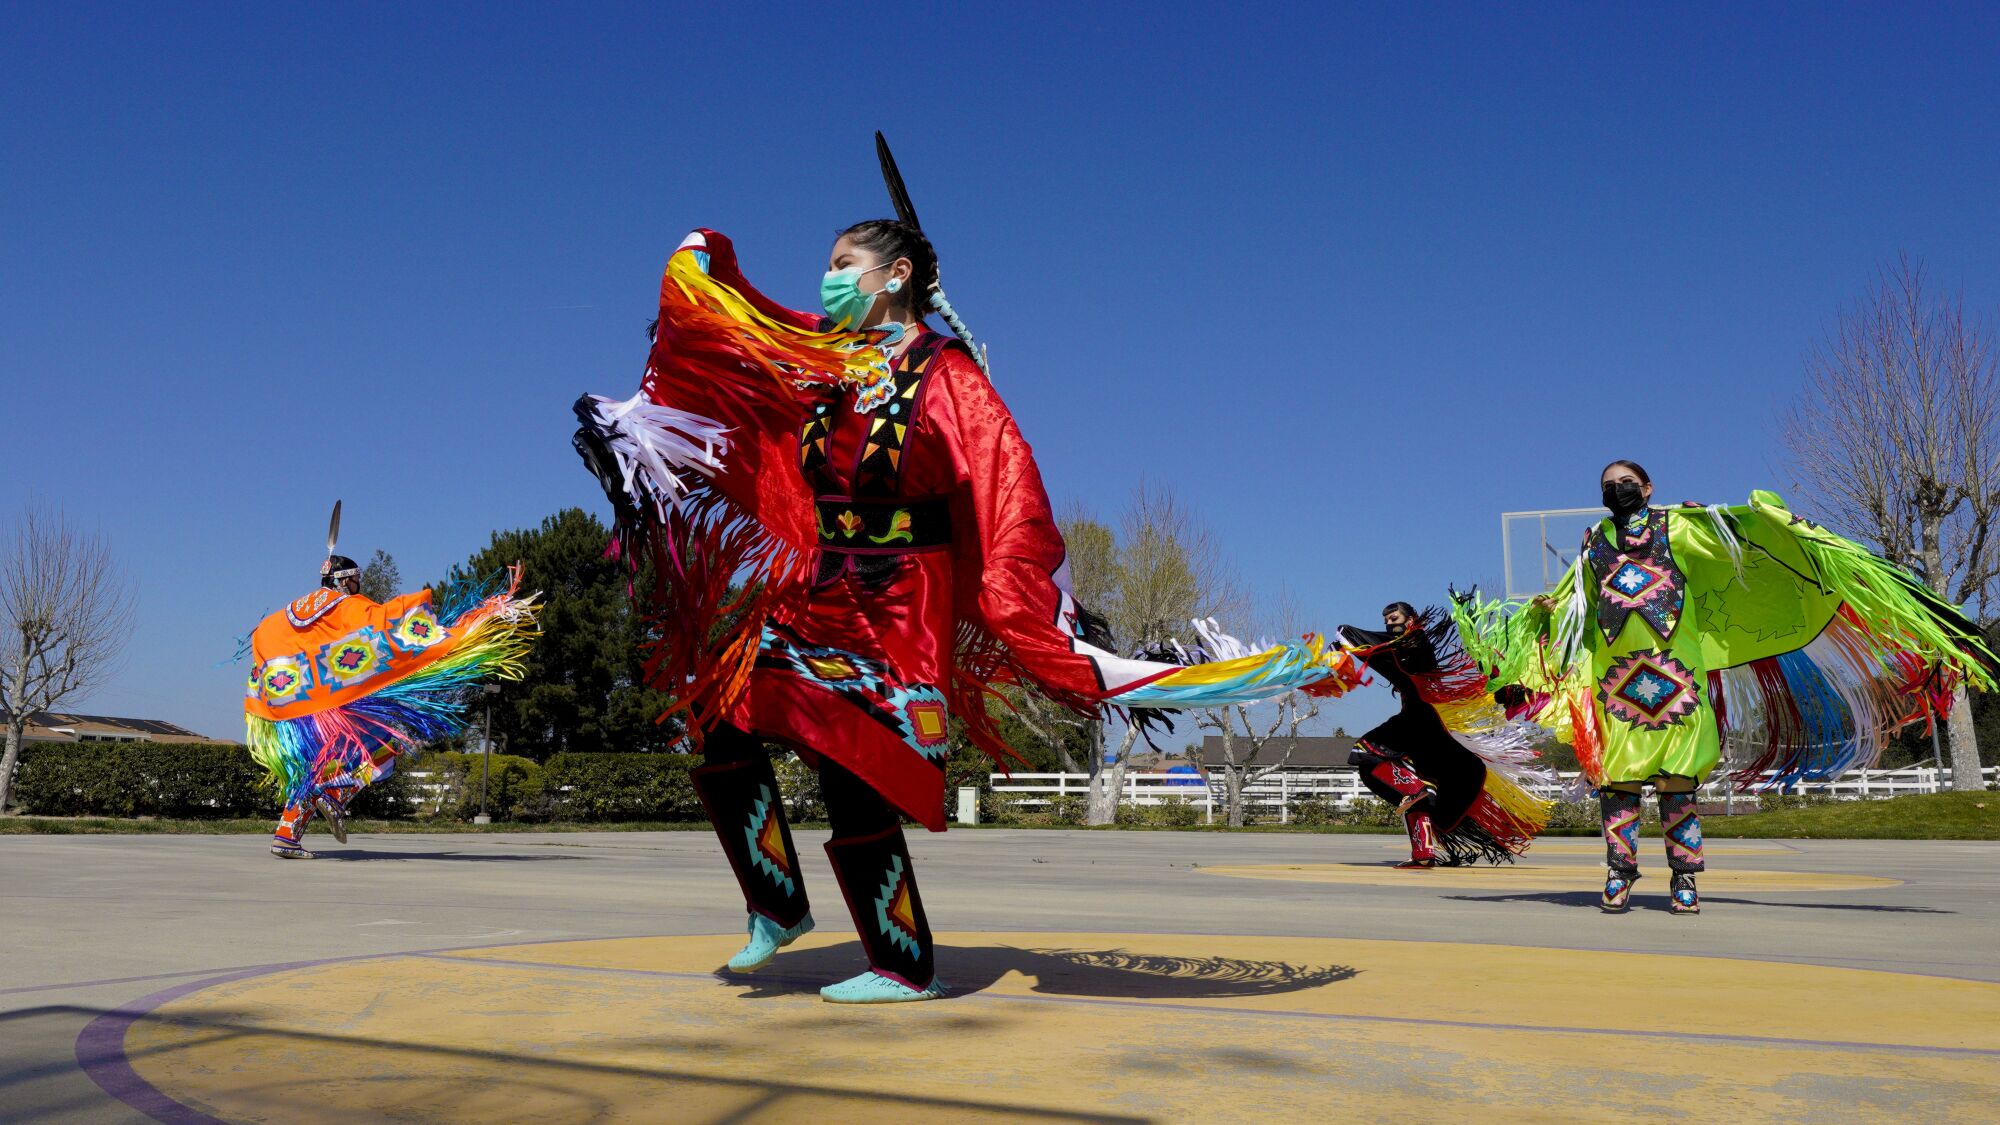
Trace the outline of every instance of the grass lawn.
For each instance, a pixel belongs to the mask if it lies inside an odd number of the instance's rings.
[[[1900,839],[2000,840],[2000,792],[1953,793],[1837,803],[1807,808],[1703,818],[1704,833],[1708,838]],[[185,820],[0,816],[0,834],[269,834],[274,820]],[[698,822],[629,822],[598,824],[502,823],[480,826],[452,821],[350,820],[351,832],[399,834],[546,832],[708,831],[708,824]],[[1220,825],[1175,828],[1170,830],[1329,833],[1376,833],[1402,835],[1399,829],[1383,826],[1286,826],[1263,824],[1232,830]],[[1027,823],[977,826],[981,828],[1072,828],[1076,826]],[[1590,828],[1551,829],[1546,836],[1595,836]],[[1166,826],[1138,825],[1091,829],[1095,831],[1158,831]],[[805,822],[795,827],[824,828],[824,822]],[[1657,837],[1657,825],[1650,825],[1646,834]]]
[[[1710,816],[1703,819],[1703,834],[1709,838],[1874,839],[2000,840],[2000,792],[1984,791],[1902,796],[1889,799],[1846,801],[1820,806],[1725,817]]]

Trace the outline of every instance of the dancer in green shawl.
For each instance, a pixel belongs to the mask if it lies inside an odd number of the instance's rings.
[[[1578,558],[1553,591],[1524,604],[1460,599],[1455,615],[1469,650],[1497,683],[1518,684],[1539,696],[1537,718],[1573,746],[1584,774],[1598,792],[1609,868],[1600,908],[1623,913],[1638,876],[1637,839],[1644,786],[1657,792],[1672,879],[1670,909],[1678,915],[1700,912],[1694,876],[1705,868],[1695,793],[1728,752],[1739,784],[1779,785],[1829,778],[1874,764],[1896,729],[1940,713],[1959,682],[1992,690],[1994,657],[1973,624],[1907,572],[1788,510],[1775,494],[1758,490],[1746,505],[1653,508],[1650,476],[1634,461],[1616,461],[1601,474],[1602,499],[1611,516],[1586,532]]]

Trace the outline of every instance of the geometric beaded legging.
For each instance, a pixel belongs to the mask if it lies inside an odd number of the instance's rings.
[[[1702,830],[1696,802],[1696,794],[1690,792],[1676,793],[1661,792],[1657,795],[1670,869],[1677,873],[1698,873],[1705,869]]]
[[[1701,826],[1694,793],[1659,792],[1657,796],[1669,866],[1676,873],[1698,873],[1705,869]],[[1631,879],[1639,873],[1637,848],[1640,819],[1641,794],[1606,788],[1600,790],[1600,811],[1609,867]]]
[[[820,756],[821,795],[833,834],[825,849],[872,970],[921,991],[930,987],[935,976],[932,940],[899,815],[869,784],[824,756]],[[746,908],[789,930],[809,914],[808,898],[784,805],[766,747],[760,740],[730,726],[717,726],[703,740],[704,764],[691,771],[691,779],[745,896]]]

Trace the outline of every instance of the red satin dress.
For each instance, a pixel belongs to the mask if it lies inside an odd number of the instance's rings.
[[[819,546],[808,587],[771,615],[747,690],[730,715],[731,724],[832,760],[866,781],[907,815],[934,830],[944,829],[944,788],[951,715],[984,703],[956,663],[964,621],[1002,638],[1011,661],[1084,692],[1093,688],[1088,661],[1078,657],[1056,624],[1057,596],[1050,580],[1063,562],[1063,548],[1033,456],[1005,406],[962,344],[925,328],[895,362],[893,387],[881,403],[857,413],[853,388],[828,388],[805,400],[798,463],[815,498]],[[1003,555],[1013,566],[987,565]]]

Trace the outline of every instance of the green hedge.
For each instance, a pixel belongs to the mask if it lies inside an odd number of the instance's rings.
[[[701,760],[696,755],[673,753],[558,753],[543,764],[538,791],[523,798],[522,818],[574,822],[630,821],[700,821],[706,818],[689,778],[689,769]]]
[[[407,804],[411,816],[470,821],[480,810],[481,754],[437,751],[425,753],[413,762],[399,763],[399,777],[409,770],[412,784],[407,792],[417,799]],[[495,753],[491,758],[486,808],[495,821],[520,820],[524,809],[541,791],[542,767],[529,758]],[[429,774],[424,781],[438,787],[427,791],[416,789],[413,776],[418,772]],[[356,803],[356,811],[381,785],[365,790]]]
[[[390,777],[368,785],[350,802],[349,813],[357,819],[433,819],[469,821],[480,811],[480,754],[433,750],[399,758]],[[540,767],[530,759],[497,753],[492,757],[487,808],[494,820],[522,820],[523,810],[539,790]]]
[[[425,753],[414,761],[407,757],[397,759],[394,772],[386,779],[379,779],[363,788],[348,804],[348,813],[352,818],[367,820],[409,820],[419,817],[418,799],[422,796],[421,786],[429,779],[416,777],[413,772],[422,772],[429,766],[432,755]],[[269,806],[274,812],[278,803],[274,797]]]
[[[18,811],[28,815],[220,819],[275,817],[280,804],[245,747],[231,744],[159,744],[141,743],[35,744],[24,747],[14,790]],[[562,753],[541,765],[520,756],[493,755],[486,806],[496,821],[612,822],[621,821],[701,822],[705,817],[688,776],[697,756],[669,753]],[[393,775],[362,790],[350,808],[356,819],[430,819],[468,822],[479,810],[481,755],[433,751],[399,761]],[[822,817],[816,774],[787,754],[774,763],[797,820]]]
[[[262,784],[263,771],[242,746],[230,744],[163,744],[133,742],[129,743],[41,743],[24,745],[17,768],[14,799],[22,813],[58,816],[150,816],[194,819],[251,817],[271,810],[274,803]]]

